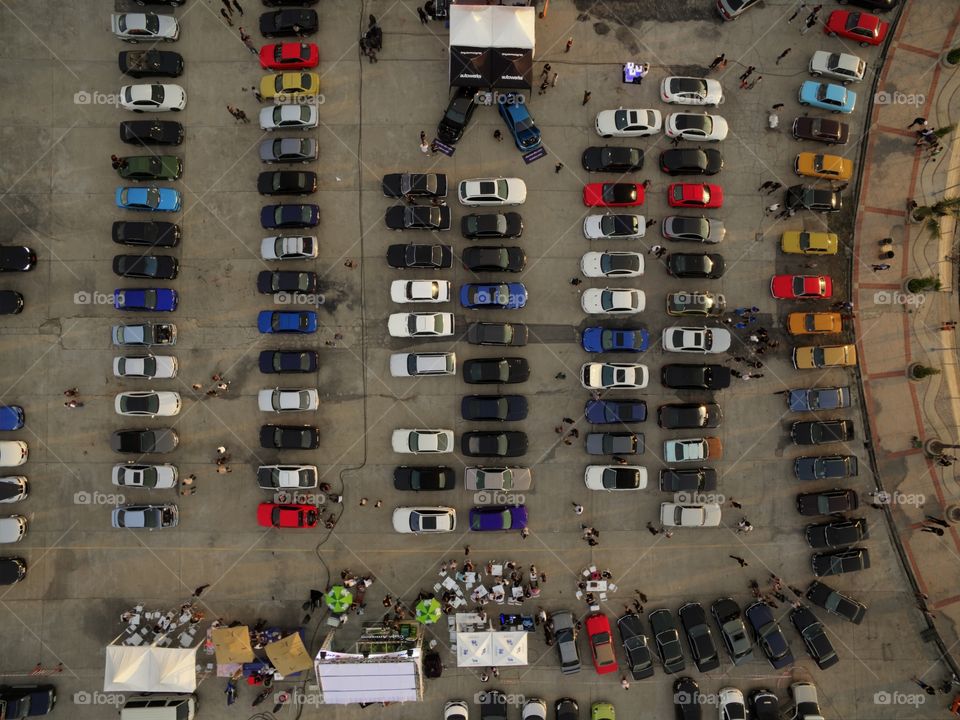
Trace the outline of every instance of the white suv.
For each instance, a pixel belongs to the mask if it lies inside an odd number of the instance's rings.
[[[428,375],[456,375],[456,354],[452,352],[428,352],[426,353],[394,353],[390,359],[390,371],[392,377],[408,377]]]

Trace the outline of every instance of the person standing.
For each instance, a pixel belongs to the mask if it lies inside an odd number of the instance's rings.
[[[585,106],[589,101],[592,95],[592,91],[585,91],[583,96],[582,105],[583,106]]]
[[[564,165],[562,162],[558,162],[555,166],[555,174],[559,174],[564,167]]]
[[[649,63],[640,63],[637,67],[636,73],[636,77],[635,81],[638,85],[642,84],[643,79],[649,71]]]
[[[565,48],[565,53],[569,53],[574,41],[572,37],[569,37],[566,43]]]
[[[907,127],[907,129],[912,129],[914,126],[918,126],[922,128],[927,125],[927,119],[923,117],[916,117]]]
[[[226,22],[230,27],[234,27],[230,16],[222,7],[219,12]]]
[[[746,81],[753,73],[756,69],[756,66],[751,65],[746,68],[746,70],[739,76],[739,80],[742,82]]]
[[[425,25],[429,23],[429,19],[426,13],[422,7],[418,6],[417,9],[417,13],[421,23]]]
[[[502,142],[502,134],[501,130],[497,129],[496,129],[493,134],[494,139],[498,141],[498,142]]]
[[[541,79],[548,79],[551,69],[551,65],[547,62],[543,67],[541,73]]]
[[[232,0],[232,4],[235,9],[236,9],[240,16],[244,16],[244,12],[240,4],[239,4],[238,0]]]
[[[241,40],[251,53],[258,56],[258,51],[250,35],[246,33],[243,27],[240,27],[239,30]],[[256,94],[259,94],[258,90]],[[262,101],[262,97],[260,100]]]
[[[721,53],[720,55],[716,56],[709,66],[708,70],[713,70],[717,68],[720,64],[724,62],[725,58],[725,53]]]
[[[806,8],[806,2],[800,2],[799,5],[792,15],[787,19],[787,22],[790,23]]]
[[[776,59],[775,64],[779,65],[780,61],[783,59],[791,52],[792,48],[789,47],[780,53]]]

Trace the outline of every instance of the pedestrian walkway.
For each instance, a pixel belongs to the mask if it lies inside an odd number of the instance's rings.
[[[960,637],[960,594],[956,582],[960,568],[960,534],[954,525],[943,536],[921,531],[926,516],[945,517],[953,505],[960,504],[959,463],[945,468],[925,453],[921,443],[932,438],[960,448],[960,389],[957,330],[941,331],[942,322],[960,319],[960,302],[955,274],[956,229],[951,218],[942,221],[940,237],[934,237],[922,224],[909,221],[907,203],[912,197],[921,207],[960,193],[960,146],[954,133],[943,140],[947,149],[932,160],[916,143],[915,129],[907,129],[915,117],[927,117],[929,126],[938,129],[960,120],[960,108],[953,99],[960,87],[960,71],[943,67],[939,60],[947,50],[960,44],[960,6],[953,0],[927,0],[905,6],[877,86],[859,193],[852,277],[861,378],[879,485],[891,495],[885,511],[899,544],[932,613],[925,616],[918,605],[915,628],[919,632],[933,624],[947,649],[955,648]],[[907,278],[937,277],[942,291],[913,295],[904,291]],[[942,373],[919,381],[909,380],[906,369],[914,362],[933,367]],[[894,258],[880,260],[879,240],[892,237]],[[890,263],[890,269],[874,271],[873,264]],[[931,646],[931,658],[938,656],[938,649]]]

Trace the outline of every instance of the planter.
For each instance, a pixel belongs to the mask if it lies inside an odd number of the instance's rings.
[[[940,370],[932,367],[926,366],[921,363],[911,363],[906,369],[906,375],[908,379],[915,382],[919,382],[934,375],[940,374]]]
[[[923,446],[924,452],[927,457],[931,459],[935,459],[942,456],[944,448],[943,444],[941,441],[934,439],[928,439]]]
[[[960,64],[960,48],[955,48],[941,55],[940,62],[943,67],[949,69],[956,69]]]
[[[908,277],[903,281],[902,288],[906,294],[916,295],[927,292],[936,292],[940,290],[940,282],[938,278],[928,277]]]
[[[944,511],[944,518],[949,522],[955,524],[960,522],[960,505],[953,504],[946,507]]]

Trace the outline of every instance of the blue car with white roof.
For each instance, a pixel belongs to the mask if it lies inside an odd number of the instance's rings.
[[[519,309],[524,307],[527,299],[527,292],[525,286],[521,283],[469,283],[461,286],[460,297],[461,306],[468,309],[488,308],[495,309]]]
[[[174,189],[151,186],[121,187],[116,188],[115,198],[116,206],[121,209],[144,211],[178,212],[181,208],[182,197],[180,192]]]
[[[649,333],[645,328],[622,329],[615,329],[600,327],[591,327],[584,330],[581,340],[583,349],[589,352],[645,352],[649,347]]]
[[[838,113],[848,114],[853,112],[856,104],[856,93],[839,84],[810,81],[804,81],[801,86],[799,93],[799,101],[801,105],[810,106]]]

